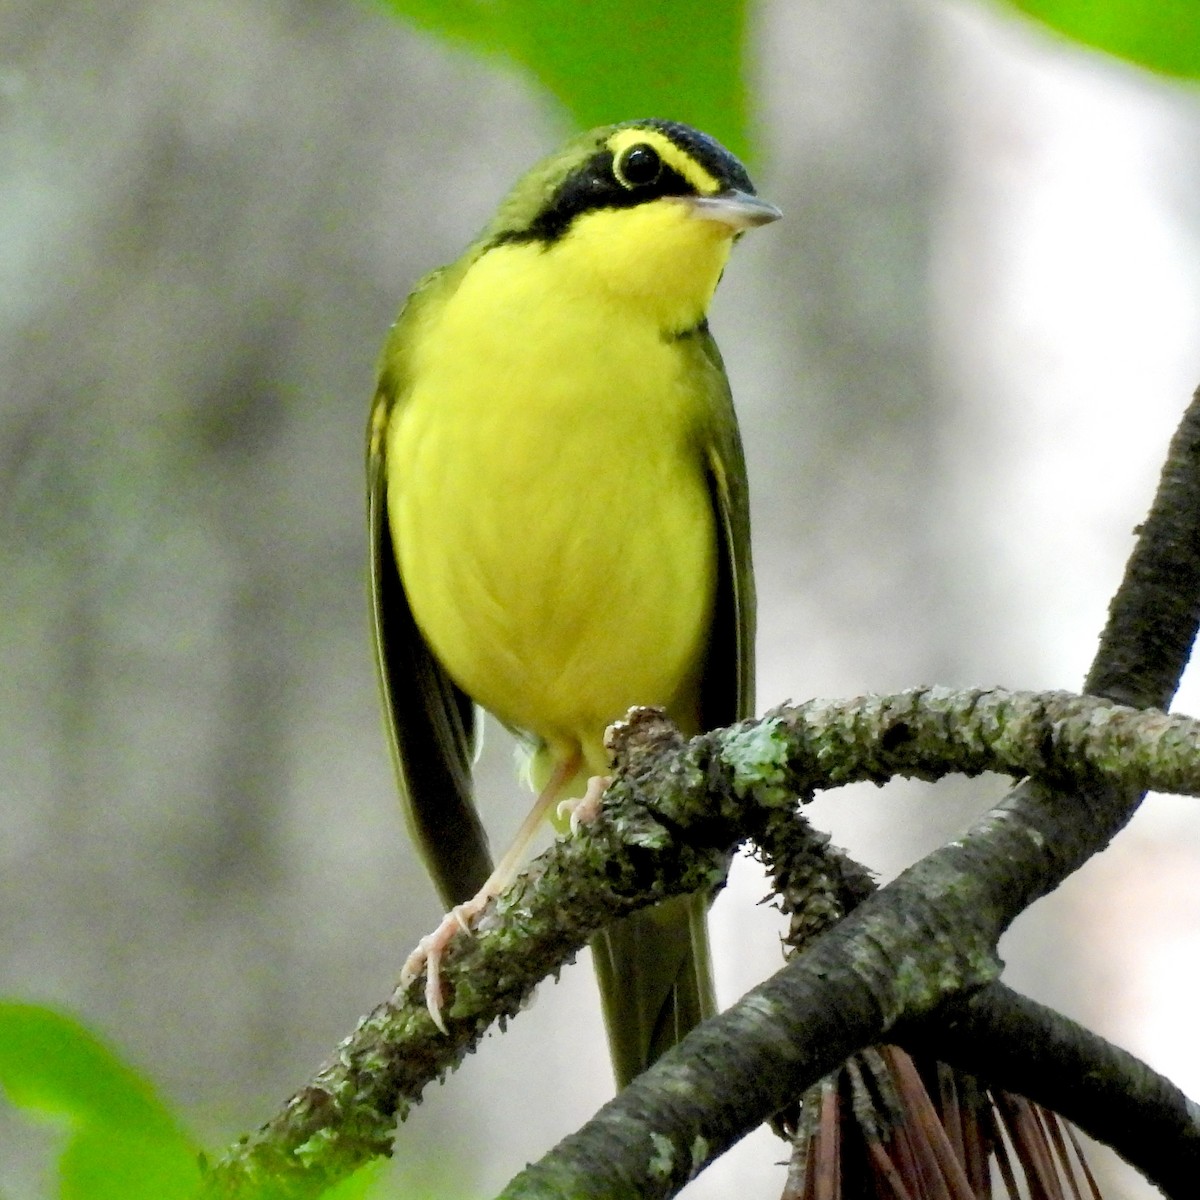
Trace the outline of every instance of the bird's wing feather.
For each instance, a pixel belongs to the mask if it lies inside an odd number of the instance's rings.
[[[386,501],[386,434],[390,417],[405,399],[405,327],[418,318],[421,302],[436,281],[432,276],[415,293],[398,321],[386,349],[380,384],[371,413],[367,461],[371,591],[373,634],[387,730],[409,830],[447,908],[472,897],[492,871],[486,835],[474,805],[471,782],[476,720],[473,702],[451,680],[426,643],[412,615],[397,566]]]
[[[700,729],[705,730],[722,727],[751,715],[754,707],[756,603],[751,553],[749,496],[744,455],[727,376],[716,344],[704,324],[689,340],[688,352],[696,358],[696,377],[703,380],[709,413],[705,437],[705,465],[715,520],[718,548],[715,606],[701,686]]]

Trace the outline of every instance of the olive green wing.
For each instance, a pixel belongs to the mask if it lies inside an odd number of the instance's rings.
[[[591,944],[616,1081],[621,1088],[716,1010],[706,924],[710,895],[699,893],[676,897],[613,923],[594,937]],[[699,438],[703,468],[712,500],[718,547],[715,607],[701,685],[699,724],[702,731],[727,725],[751,713],[754,701],[754,666],[755,600],[750,549],[748,489],[743,453],[729,389],[720,355],[705,326],[679,340],[686,376],[702,393],[708,415]]]
[[[688,339],[696,376],[702,383],[709,410],[704,442],[707,479],[717,528],[718,562],[715,607],[701,685],[701,730],[723,727],[753,714],[755,695],[755,665],[756,601],[751,550],[749,492],[743,448],[725,368],[715,342],[705,324]]]
[[[420,288],[398,320],[385,352],[380,382],[370,416],[367,460],[371,598],[373,635],[387,730],[409,831],[447,909],[472,897],[492,871],[487,839],[474,805],[471,777],[475,738],[475,709],[471,699],[453,683],[423,638],[413,618],[398,569],[395,545],[387,514],[387,425],[403,400],[406,335],[410,335],[423,296]]]

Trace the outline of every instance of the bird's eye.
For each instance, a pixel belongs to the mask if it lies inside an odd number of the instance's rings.
[[[662,170],[662,161],[657,151],[651,145],[640,143],[632,146],[622,153],[614,163],[614,173],[617,179],[625,188],[631,189],[651,184],[657,180]]]

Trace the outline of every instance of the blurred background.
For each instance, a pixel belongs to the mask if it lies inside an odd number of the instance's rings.
[[[382,732],[368,635],[362,457],[375,357],[398,306],[419,274],[459,254],[513,180],[568,132],[565,116],[516,70],[455,50],[366,4],[278,0],[112,0],[8,0],[0,14],[0,993],[57,1004],[83,1017],[152,1077],[213,1148],[264,1120],[393,984],[403,955],[439,916],[433,890],[407,845]],[[1078,48],[974,0],[767,0],[753,9],[754,180],[787,218],[740,245],[711,315],[739,404],[751,475],[761,615],[759,704],[924,684],[1079,687],[1173,428],[1200,376],[1200,110],[1196,92]],[[1025,916],[1003,943],[1009,981],[1123,1043],[1200,1096],[1193,998],[1200,981],[1200,821],[1193,802],[1154,798],[1110,850]],[[581,961],[446,1081],[399,1131],[396,1194],[487,1196],[606,1100],[611,1085],[591,973]],[[1000,780],[848,790],[818,800],[812,817],[884,878],[957,831],[1003,792]],[[726,1004],[779,965],[778,927],[756,865],[743,861],[712,913],[719,993]],[[760,1132],[688,1189],[689,1198],[779,1195],[784,1146]],[[8,1200],[47,1194],[49,1130],[37,1130],[0,1105],[0,1186]],[[496,843],[505,843],[527,806],[504,735],[490,728],[480,790]],[[1106,1159],[1110,1194],[1136,1200],[1156,1193]],[[1177,707],[1200,710],[1200,690],[1186,682]]]

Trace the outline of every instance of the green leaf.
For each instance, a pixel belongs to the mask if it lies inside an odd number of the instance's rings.
[[[1200,78],[1200,4],[1195,0],[1010,0],[1014,7],[1077,41],[1162,73],[1189,78]]]
[[[370,1200],[373,1196],[381,1199],[386,1195],[390,1196],[395,1194],[388,1187],[384,1172],[387,1160],[377,1160],[366,1165],[336,1185],[322,1193],[321,1200]]]
[[[196,1196],[200,1182],[197,1153],[178,1137],[151,1136],[97,1124],[77,1126],[58,1161],[62,1200],[191,1200]]]
[[[195,1194],[199,1183],[198,1152],[147,1082],[79,1023],[50,1009],[22,1003],[0,1002],[0,1087],[16,1106],[65,1120],[69,1130],[59,1165],[62,1200],[180,1200]]]
[[[466,44],[483,53],[503,55],[526,69],[561,101],[580,128],[640,117],[656,116],[685,121],[717,137],[736,154],[745,155],[748,141],[745,72],[747,0],[711,0],[700,6],[692,0],[454,0],[384,0],[395,12],[425,29]]]

